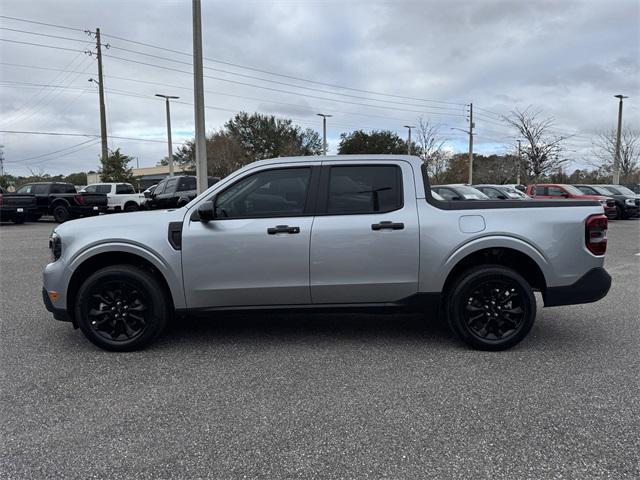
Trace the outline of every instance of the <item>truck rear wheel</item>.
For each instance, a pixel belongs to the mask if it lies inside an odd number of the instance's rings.
[[[165,327],[168,317],[168,305],[164,291],[158,280],[144,270],[128,265],[115,265],[98,270],[86,279],[81,286],[75,299],[75,316],[81,330],[90,341],[103,349],[115,351],[128,351],[140,349],[146,346],[158,337]]]
[[[483,350],[505,350],[519,343],[528,333],[533,325],[536,315],[536,301],[531,287],[525,279],[512,269],[497,265],[489,265],[473,268],[464,272],[454,281],[447,299],[446,310],[449,326],[458,337],[471,347]]]
[[[69,220],[71,216],[68,207],[65,205],[59,204],[54,207],[52,213],[55,221],[59,223],[63,223]]]

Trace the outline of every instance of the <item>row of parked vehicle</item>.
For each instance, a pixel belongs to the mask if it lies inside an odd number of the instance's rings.
[[[180,208],[197,196],[196,177],[187,175],[169,177],[141,193],[137,193],[133,185],[126,183],[98,183],[89,185],[79,190],[72,183],[56,182],[39,182],[22,185],[15,192],[10,193],[0,190],[0,221],[12,221],[16,223],[39,220],[43,215],[51,215],[57,223],[61,223],[74,218],[92,216],[110,212],[130,212],[142,209]],[[208,181],[210,186],[220,179],[209,176]]]
[[[473,185],[453,184],[451,185],[435,185],[430,188],[435,199],[447,201],[468,200],[524,200],[539,199],[560,200],[564,199],[581,200],[594,200],[601,203],[605,213],[609,219],[626,219],[640,216],[640,194],[628,187],[620,185],[552,184],[510,185],[486,184]]]
[[[188,175],[168,177],[139,194],[130,183],[103,183],[91,184],[77,191],[75,186],[69,183],[53,182],[30,183],[19,187],[15,193],[6,193],[0,189],[0,221],[12,221],[16,223],[27,221],[36,221],[44,215],[50,215],[59,223],[75,218],[110,212],[130,212],[142,209],[156,209],[181,208],[197,196],[196,177]],[[480,184],[476,185],[452,184],[448,185],[435,185],[431,187],[433,198],[444,201],[471,200],[515,200],[552,199],[595,200],[601,202],[608,219],[625,219],[640,216],[640,194],[630,188],[638,190],[638,186],[606,185],[532,184],[528,185],[502,184]],[[215,184],[220,178],[208,176],[208,186]]]

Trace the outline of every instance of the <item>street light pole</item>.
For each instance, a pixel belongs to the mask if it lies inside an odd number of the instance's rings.
[[[408,136],[407,147],[408,155],[411,155],[411,149],[412,137],[411,132],[412,134],[412,129],[417,127],[410,125],[404,125],[404,127],[408,129]]]
[[[616,140],[615,155],[614,162],[613,183],[617,186],[620,182],[620,152],[622,121],[622,117],[623,99],[629,97],[619,94],[614,96],[614,97],[619,99],[618,123]]]
[[[156,94],[155,96],[165,99],[166,107],[167,132],[168,140],[168,150],[169,172],[169,176],[174,176],[173,148],[172,147],[171,121],[170,118],[170,99],[178,99],[178,96],[172,96],[160,94]]]
[[[332,117],[332,115],[319,113],[317,115],[322,117],[323,119],[323,155],[327,156],[327,140],[326,123],[326,119],[330,117]]]
[[[469,154],[468,152],[469,160],[469,165],[468,184],[471,185],[473,184],[473,130],[475,126],[473,119],[473,103],[470,103],[469,108],[470,106],[469,117]]]
[[[517,174],[517,178],[516,182],[519,186],[520,182],[521,178],[520,179],[521,173],[521,163],[522,165],[521,158],[521,140],[519,139],[517,140],[518,146],[518,157]]]
[[[201,11],[201,0],[192,0],[193,42],[193,61],[195,128],[195,146],[197,189],[198,195],[208,188],[207,173],[207,159],[205,131],[204,92],[203,67],[202,40]]]

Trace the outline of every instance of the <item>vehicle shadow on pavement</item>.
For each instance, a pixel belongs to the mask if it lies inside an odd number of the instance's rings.
[[[213,314],[209,317],[187,317],[174,319],[159,340],[160,345],[175,342],[204,343],[250,340],[262,338],[272,340],[276,337],[283,342],[314,338],[322,339],[353,340],[382,339],[386,341],[415,341],[441,343],[456,343],[445,322],[435,317],[426,317],[422,314],[399,313],[395,314],[363,313],[330,313],[314,311],[315,312],[226,312]]]

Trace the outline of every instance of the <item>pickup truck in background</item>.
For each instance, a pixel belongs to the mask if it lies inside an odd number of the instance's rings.
[[[391,307],[441,312],[459,339],[477,349],[500,350],[512,347],[525,338],[536,318],[535,290],[541,293],[545,307],[598,301],[607,294],[612,279],[604,269],[608,221],[599,201],[439,200],[432,195],[426,171],[420,158],[400,155],[347,155],[281,158],[254,162],[229,175],[182,208],[79,220],[55,227],[50,239],[52,261],[44,269],[43,301],[55,318],[72,322],[95,344],[106,349],[122,351],[141,348],[155,340],[173,314],[210,313],[223,310]]]
[[[599,202],[603,207],[605,215],[611,219],[615,219],[617,216],[615,201],[610,195],[603,195],[599,194],[595,195],[585,193],[573,185],[563,184],[535,184],[528,185],[526,193],[533,198],[541,200],[561,200],[565,199],[578,200],[589,200]]]
[[[182,176],[177,176],[167,177],[158,183],[155,189],[150,194],[147,205],[149,209],[156,209],[179,208],[185,205],[195,198],[197,194],[197,181],[195,176],[187,175]],[[208,186],[210,187],[220,179],[216,177],[208,177]]]
[[[35,214],[37,207],[36,199],[34,195],[30,195],[4,192],[4,188],[0,187],[0,222],[11,221],[17,224],[24,223],[31,215]]]
[[[107,197],[107,206],[109,211],[120,212],[120,211],[129,212],[136,211],[144,207],[146,200],[145,194],[140,193],[136,193],[135,188],[130,183],[96,183],[84,187],[80,192],[105,194]]]
[[[29,220],[36,221],[43,215],[52,215],[57,223],[62,223],[71,219],[83,216],[93,216],[106,211],[107,205],[107,198],[105,194],[89,193],[78,193],[73,184],[60,182],[37,182],[23,185],[17,189],[16,193],[33,195],[36,197],[37,207],[36,211],[30,216]]]

